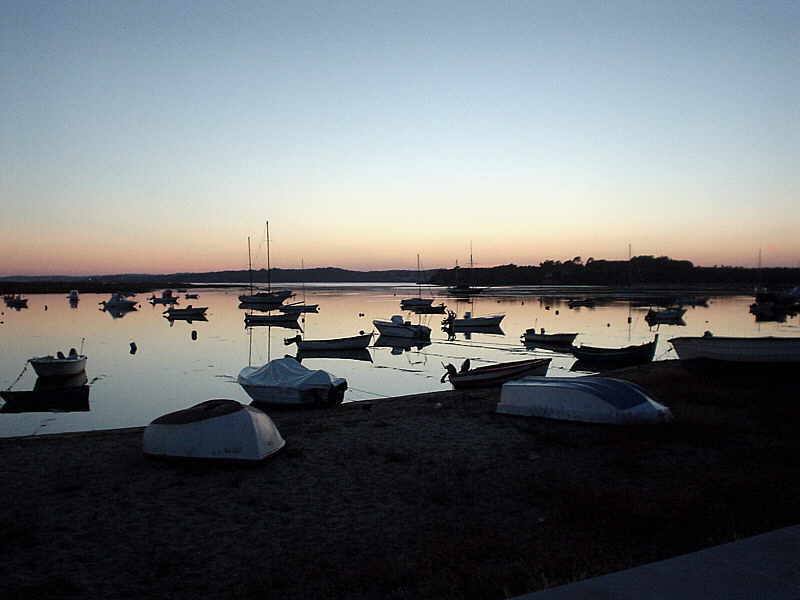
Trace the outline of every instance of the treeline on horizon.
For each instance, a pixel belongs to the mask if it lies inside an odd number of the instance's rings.
[[[333,267],[298,269],[273,268],[269,274],[266,269],[253,270],[252,277],[253,284],[276,283],[370,283],[389,282],[412,283],[425,283],[447,286],[461,284],[480,286],[515,285],[590,285],[613,286],[672,285],[768,286],[787,286],[800,285],[800,268],[752,268],[736,266],[700,267],[687,260],[675,260],[665,256],[642,255],[626,260],[583,259],[579,256],[567,261],[547,260],[536,266],[519,266],[511,264],[485,268],[461,268],[426,270],[419,273],[415,270],[356,271]],[[163,283],[173,285],[177,282],[189,284],[246,283],[250,281],[250,272],[245,270],[196,273],[99,275],[90,277],[72,276],[32,276],[2,277],[0,281],[11,282],[80,281],[103,285],[136,282]]]

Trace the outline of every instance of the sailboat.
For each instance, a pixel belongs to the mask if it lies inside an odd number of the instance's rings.
[[[471,286],[471,282],[473,274],[473,260],[472,243],[470,243],[470,260],[469,283],[463,284],[457,282],[456,285],[447,288],[448,293],[455,296],[466,297],[479,294],[483,292],[485,288],[480,288]]]
[[[240,302],[247,304],[266,305],[278,305],[294,295],[291,290],[277,290],[273,291],[271,287],[271,276],[270,253],[269,246],[270,242],[269,235],[269,227],[267,221],[266,225],[267,267],[267,290],[254,292],[252,276],[252,266],[250,242],[250,238],[248,236],[248,253],[250,284],[250,293],[241,295],[239,297]]]
[[[319,304],[314,304],[310,305],[306,304],[305,284],[304,280],[302,284],[303,292],[303,301],[294,302],[289,304],[284,304],[278,307],[278,310],[284,313],[318,313]],[[301,261],[301,271],[304,271],[304,263],[302,258]]]
[[[401,299],[401,308],[406,309],[426,308],[431,306],[434,298],[422,298],[420,290],[421,282],[421,277],[420,258],[418,253],[417,255],[417,280],[418,292],[417,297],[407,298]]]

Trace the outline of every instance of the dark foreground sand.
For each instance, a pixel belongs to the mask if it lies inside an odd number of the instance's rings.
[[[754,373],[698,374],[673,361],[615,372],[647,387],[656,399],[672,408],[677,422],[667,426],[628,428],[549,421],[493,414],[497,393],[439,393],[344,406],[328,411],[270,412],[288,444],[282,452],[258,466],[204,465],[147,460],[141,453],[141,430],[0,440],[0,598],[81,598],[502,598],[671,556],[800,521],[800,452],[797,385]]]

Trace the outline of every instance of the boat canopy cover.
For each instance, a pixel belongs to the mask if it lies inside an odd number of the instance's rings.
[[[654,401],[641,386],[627,381],[601,377],[527,377],[504,384],[496,411],[501,413],[600,423],[631,424],[664,422],[671,420],[671,413],[668,408]]]
[[[347,381],[342,378],[338,378],[323,370],[310,370],[291,357],[272,360],[261,367],[246,367],[239,373],[238,382],[242,385],[269,387],[290,388],[300,390],[307,390],[340,385]]]

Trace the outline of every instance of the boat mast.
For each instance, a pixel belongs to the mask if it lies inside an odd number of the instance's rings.
[[[268,288],[268,292],[271,292],[271,276],[270,253],[270,247],[269,228],[269,224],[267,220],[266,225],[266,246],[267,254]]]
[[[420,257],[418,253],[417,256],[417,272],[418,270],[417,279],[418,293],[418,297],[421,298],[421,280],[420,261]]]
[[[249,276],[249,280],[250,294],[253,295],[253,287],[252,268],[251,251],[251,247],[250,236],[248,236],[248,254]]]

